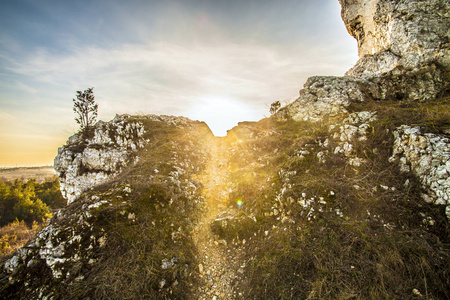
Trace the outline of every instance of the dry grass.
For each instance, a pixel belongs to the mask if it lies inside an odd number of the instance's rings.
[[[450,130],[450,96],[446,96],[432,101],[422,102],[409,102],[392,100],[390,101],[369,101],[362,103],[354,103],[350,108],[351,111],[369,110],[378,112],[380,122],[385,126],[392,129],[401,125],[406,124],[413,126],[421,126],[428,132],[443,134],[446,130]]]
[[[185,193],[187,182],[193,182],[192,176],[202,171],[206,159],[199,151],[204,148],[203,143],[212,135],[205,131],[205,126],[198,124],[186,129],[170,127],[163,123],[139,119],[135,121],[142,121],[148,130],[145,138],[150,141],[145,148],[138,153],[139,163],[128,168],[112,183],[99,187],[96,192],[100,193],[114,190],[113,186],[128,183],[133,193],[123,196],[117,205],[127,202],[126,215],[131,214],[135,216],[135,221],[125,220],[121,214],[123,209],[113,210],[109,212],[100,210],[95,226],[103,227],[109,236],[107,246],[98,254],[100,261],[90,269],[84,271],[84,279],[68,288],[68,299],[79,299],[83,298],[106,299],[193,299],[196,291],[195,286],[197,279],[197,251],[191,233],[202,210],[199,186],[198,191],[189,195]],[[174,172],[178,172],[178,186],[167,179]],[[172,266],[162,269],[163,262],[174,260]],[[183,163],[184,173],[179,171],[179,162]],[[68,287],[62,287],[62,291]]]
[[[450,297],[447,288],[450,276],[447,266],[450,265],[449,246],[450,229],[442,208],[425,203],[420,196],[423,188],[413,175],[400,173],[398,167],[388,162],[392,149],[393,138],[390,132],[401,124],[420,125],[431,131],[442,133],[447,128],[450,118],[448,97],[432,103],[404,104],[395,102],[367,104],[363,110],[378,110],[378,118],[367,141],[354,143],[356,154],[366,159],[367,163],[358,168],[348,165],[347,160],[331,150],[325,157],[327,163],[321,164],[315,154],[323,149],[317,144],[331,134],[327,130],[329,123],[275,122],[268,120],[253,124],[257,132],[263,128],[277,131],[278,135],[266,136],[262,135],[248,139],[242,138],[234,158],[236,171],[242,168],[255,174],[250,180],[237,171],[231,175],[235,187],[230,202],[243,198],[245,205],[240,209],[241,218],[228,224],[221,236],[228,239],[230,243],[238,237],[247,239],[245,246],[237,246],[244,252],[249,263],[239,284],[246,299],[444,299]],[[271,152],[271,158],[265,166],[255,165],[249,167],[246,151],[251,153],[252,149]],[[315,200],[312,205],[314,218],[307,217],[309,209],[297,204],[303,193]],[[307,143],[310,153],[300,160],[294,153],[304,147]],[[282,169],[286,172],[296,172],[287,179],[276,174]],[[257,223],[249,224],[244,216],[256,216]],[[284,186],[286,190],[280,201],[275,200]],[[423,215],[434,220],[434,225],[430,226]],[[270,178],[270,183],[262,186],[263,177]],[[343,217],[337,216],[336,210],[342,211]],[[276,208],[277,215],[269,214]],[[330,150],[335,145],[330,141]],[[325,204],[318,204],[320,198]],[[381,186],[389,186],[385,191]]]
[[[42,225],[38,225],[37,223],[33,223],[31,228],[26,225],[24,221],[16,221],[0,228],[0,260],[9,255],[13,253],[15,250],[24,245],[42,228]]]
[[[172,233],[181,227],[183,232],[188,232],[191,211],[186,212],[185,218],[176,218],[180,213],[179,208],[183,206],[182,199],[178,199],[177,205],[168,205],[171,195],[164,186],[155,185],[142,189],[133,185],[134,193],[127,199],[131,204],[127,213],[133,213],[136,217],[136,222],[121,221],[118,211],[104,218],[105,229],[108,233],[108,246],[100,253],[101,261],[84,274],[85,280],[69,288],[70,293],[69,299],[77,299],[89,297],[97,299],[162,299],[166,298],[181,299],[192,293],[190,283],[195,282],[195,277],[189,277],[196,265],[195,248],[190,237],[185,234],[178,235],[174,239]],[[174,265],[166,269],[161,268],[164,260],[169,260],[176,258]]]
[[[222,141],[231,145],[228,154],[229,164],[223,167],[229,169],[229,205],[235,213],[226,226],[212,226],[213,233],[227,241],[228,249],[245,260],[246,266],[236,282],[245,299],[450,299],[447,288],[450,284],[449,225],[441,207],[425,203],[420,196],[422,189],[418,180],[412,175],[400,173],[398,167],[388,162],[392,149],[392,129],[401,124],[417,124],[439,133],[447,129],[448,122],[448,97],[439,101],[414,105],[395,102],[369,102],[363,110],[378,110],[378,118],[367,141],[354,143],[356,154],[367,162],[360,167],[350,166],[346,158],[331,151],[325,154],[326,163],[320,163],[317,153],[324,150],[323,141],[333,135],[328,126],[341,120],[328,119],[318,123],[288,121],[278,122],[271,119],[243,124]],[[69,285],[58,284],[53,288],[57,295],[64,295],[69,299],[195,299],[199,280],[197,251],[191,232],[204,209],[201,183],[195,182],[209,157],[203,149],[211,136],[201,123],[181,130],[155,122],[143,120],[147,129],[148,145],[138,153],[140,162],[126,169],[116,181],[97,188],[93,193],[110,193],[118,185],[129,184],[133,193],[123,195],[108,209],[100,209],[94,225],[107,232],[107,245],[97,253],[98,263],[78,271],[84,278]],[[169,175],[178,170],[182,161],[185,172],[180,172],[178,185],[167,180]],[[187,181],[197,185],[196,193],[185,194]],[[306,149],[310,152],[300,159],[297,151]],[[123,217],[123,213],[135,215],[135,222]],[[162,268],[163,262],[175,259],[169,268]],[[424,222],[424,216],[433,219],[434,225]],[[309,207],[299,203],[314,198]],[[330,139],[329,151],[338,143]],[[238,200],[243,202],[242,208],[235,207]]]

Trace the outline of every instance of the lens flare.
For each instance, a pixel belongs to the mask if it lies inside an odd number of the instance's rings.
[[[242,200],[238,200],[237,203],[238,207],[241,207],[243,204]]]

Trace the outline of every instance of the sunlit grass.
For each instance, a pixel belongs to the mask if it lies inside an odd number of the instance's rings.
[[[443,247],[448,239],[448,224],[441,208],[427,204],[420,198],[421,188],[419,181],[412,175],[401,174],[396,166],[388,162],[393,140],[391,131],[401,124],[422,125],[428,130],[439,133],[448,128],[448,97],[431,103],[411,104],[391,103],[365,103],[363,108],[354,106],[355,110],[377,110],[378,118],[367,141],[355,143],[355,152],[367,160],[362,167],[356,168],[348,165],[347,159],[333,153],[333,140],[329,141],[331,151],[326,156],[327,164],[320,163],[316,154],[323,148],[318,144],[331,136],[330,125],[339,124],[339,119],[324,120],[320,123],[265,120],[255,123],[246,123],[230,132],[227,138],[231,146],[229,161],[230,178],[233,188],[230,194],[229,207],[242,203],[237,214],[225,223],[212,223],[213,232],[236,247],[236,251],[243,251],[249,264],[239,285],[247,299],[372,299],[413,297],[412,291],[427,297],[444,297],[448,295],[442,284],[448,276],[445,266],[450,260]],[[294,153],[307,146],[310,153],[300,160]],[[436,221],[433,227],[424,226],[422,213]],[[311,206],[315,213],[309,215],[302,201],[314,199]],[[375,189],[381,185],[392,187],[389,191]],[[291,173],[288,182],[282,173]]]

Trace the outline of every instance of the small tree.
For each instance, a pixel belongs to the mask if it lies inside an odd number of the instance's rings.
[[[270,107],[270,114],[274,114],[279,110],[281,106],[281,102],[278,100],[274,102],[273,102]]]
[[[73,99],[74,105],[73,110],[76,114],[75,120],[80,126],[81,131],[84,131],[95,123],[97,117],[98,111],[98,104],[96,104],[94,99],[93,88],[88,88],[82,92],[77,90],[77,98]]]

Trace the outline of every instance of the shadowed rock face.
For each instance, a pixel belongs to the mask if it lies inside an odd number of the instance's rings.
[[[384,73],[398,66],[401,66],[412,69],[421,65],[426,64],[430,61],[435,61],[449,68],[450,4],[445,0],[433,0],[429,1],[417,0],[340,0],[342,8],[341,14],[348,31],[357,40],[360,60],[357,64],[348,74]]]
[[[429,192],[423,195],[424,200],[428,202],[446,206],[446,215],[450,220],[450,141],[448,138],[430,133],[421,133],[420,128],[403,125],[394,132],[395,139],[393,150],[393,154],[389,161],[394,161],[398,160],[402,172],[408,172],[412,171],[419,176],[423,186]]]

